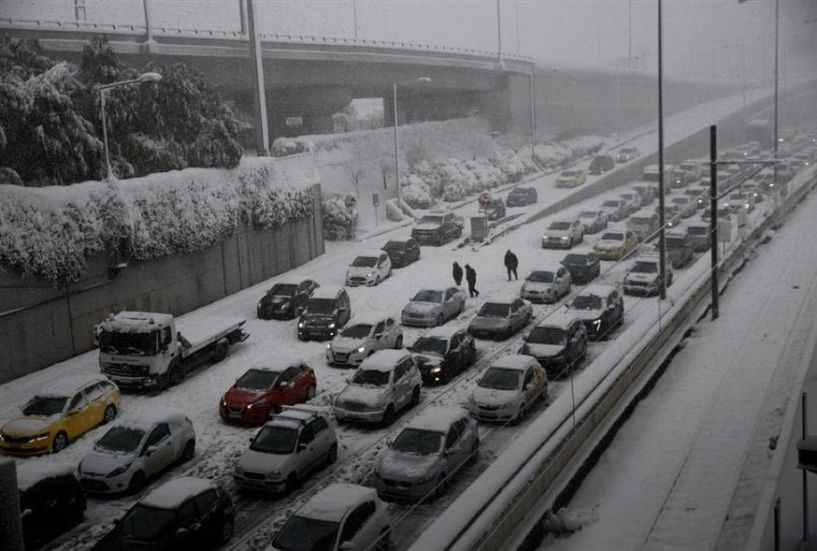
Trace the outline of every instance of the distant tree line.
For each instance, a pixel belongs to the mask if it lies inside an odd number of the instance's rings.
[[[149,63],[141,71],[125,66],[109,46],[106,38],[97,36],[84,48],[79,66],[47,57],[36,40],[18,40],[5,36],[0,39],[0,183],[33,186],[60,185],[105,178],[106,172],[99,95],[96,85],[137,78],[142,72],[156,72],[162,75],[161,81],[114,88],[106,93],[106,111],[111,162],[116,177],[126,178],[186,167],[236,167],[243,152],[236,137],[244,126],[214,87],[205,82],[201,74],[183,64],[165,65]]]

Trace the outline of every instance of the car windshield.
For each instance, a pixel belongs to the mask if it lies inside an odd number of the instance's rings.
[[[594,211],[583,211],[579,213],[579,217],[582,218],[595,218],[598,214]]]
[[[707,234],[709,230],[709,228],[701,226],[689,226],[688,229],[689,234],[692,235],[702,236]]]
[[[412,352],[419,353],[432,353],[440,355],[445,355],[448,347],[448,343],[447,339],[439,337],[420,337],[414,344],[412,347]]]
[[[269,290],[268,294],[269,296],[292,297],[296,296],[298,291],[298,285],[294,284],[276,284]]]
[[[427,290],[422,290],[415,295],[412,299],[412,302],[420,302],[441,303],[443,300],[443,291]]]
[[[139,446],[145,434],[143,430],[130,427],[118,426],[110,429],[95,443],[94,448],[118,453],[127,454],[135,452]]]
[[[343,337],[347,337],[351,338],[358,339],[366,337],[371,333],[372,325],[368,324],[356,324],[349,327],[344,328],[344,330],[339,334]]]
[[[259,431],[253,440],[250,449],[259,452],[273,454],[289,454],[293,452],[298,438],[298,432],[296,429],[282,426],[264,426]]]
[[[358,369],[354,375],[352,382],[357,385],[384,386],[388,384],[390,372],[371,369]]]
[[[633,193],[623,193],[619,195],[621,196],[621,197],[628,200],[632,200],[634,197]]]
[[[99,346],[102,351],[107,353],[114,354],[146,355],[148,356],[155,355],[157,344],[157,331],[145,332],[126,332],[104,331],[99,335]]]
[[[666,242],[666,247],[671,248],[685,248],[688,242],[684,239],[679,237],[672,237],[668,236],[665,238]]]
[[[137,504],[123,517],[121,524],[122,535],[126,538],[135,540],[152,541],[157,539],[171,526],[175,516],[175,510],[163,509]]]
[[[339,527],[339,523],[293,515],[287,521],[273,540],[272,545],[277,549],[284,551],[329,551],[333,549]]]
[[[564,221],[555,221],[557,222],[552,222],[549,227],[549,229],[554,230],[565,230],[569,229],[571,225],[570,222]]]
[[[624,234],[617,232],[606,232],[601,236],[601,240],[624,241]]]
[[[563,263],[567,265],[586,265],[589,260],[587,256],[578,254],[569,254],[564,257]]]
[[[389,241],[383,246],[383,250],[392,251],[400,251],[407,247],[404,242],[396,241]]]
[[[620,201],[616,200],[605,200],[602,205],[606,207],[618,208],[620,204]]]
[[[398,436],[391,445],[391,449],[400,452],[421,455],[431,455],[439,452],[442,446],[443,438],[443,434],[438,432],[431,431],[412,428],[405,428]]]
[[[630,222],[631,222],[638,225],[648,224],[651,222],[651,218],[647,217],[642,217],[634,216],[630,218]]]
[[[527,338],[526,342],[531,344],[566,345],[566,334],[564,330],[553,327],[535,327]]]
[[[235,386],[240,389],[256,391],[261,390],[265,390],[271,387],[280,374],[276,371],[257,369],[250,369],[236,381]]]
[[[430,215],[432,216],[424,216],[420,221],[421,224],[433,224],[438,225],[442,224],[443,220],[443,216]]]
[[[676,197],[671,200],[672,203],[679,205],[684,205],[688,203],[688,198],[684,197]]]
[[[490,367],[479,381],[478,386],[484,388],[500,390],[517,390],[520,386],[521,372],[517,370],[504,368]]]
[[[62,412],[67,401],[67,397],[35,396],[24,406],[23,411],[24,415],[41,416],[50,416]]]
[[[336,305],[334,299],[322,298],[312,298],[308,301],[306,310],[310,313],[317,314],[333,314]]]
[[[494,303],[484,303],[478,314],[479,317],[490,317],[503,318],[508,316],[510,311],[510,304]]]
[[[521,188],[517,188],[510,191],[509,196],[525,196],[529,193],[528,189]]]
[[[528,281],[535,282],[550,283],[554,281],[554,273],[549,271],[534,271],[529,274],[526,279]]]
[[[377,262],[377,257],[369,256],[359,256],[353,261],[352,266],[355,267],[375,267]]]
[[[600,296],[589,294],[583,294],[575,297],[571,305],[572,308],[582,310],[596,310],[602,308],[602,300]]]
[[[635,273],[658,273],[658,267],[657,263],[651,262],[636,262],[631,271]]]
[[[656,171],[655,173],[650,172],[646,172],[642,174],[641,180],[647,182],[658,182],[659,180],[659,175]]]
[[[625,154],[632,154],[635,150],[632,148],[622,148],[620,151],[620,153]]]

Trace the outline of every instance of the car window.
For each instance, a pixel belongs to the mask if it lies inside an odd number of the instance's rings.
[[[311,424],[303,427],[299,436],[299,444],[307,444],[313,441],[315,436]]]
[[[321,417],[317,417],[316,419],[312,420],[309,424],[309,426],[313,432],[314,435],[316,436],[329,427],[325,419]]]
[[[80,391],[73,397],[69,405],[69,411],[71,410],[83,408],[88,404],[87,399],[85,395],[84,391]]]
[[[193,499],[190,499],[182,504],[179,509],[177,517],[178,521],[178,527],[182,527],[189,528],[197,519],[196,507]]]
[[[349,514],[344,524],[341,536],[341,543],[352,540],[354,537],[373,514],[375,510],[375,505],[373,501],[369,501],[359,506]]]
[[[394,324],[394,320],[390,318],[385,321],[385,325],[386,329],[390,329],[392,328]]]
[[[532,368],[528,368],[526,372],[524,382],[524,387],[533,381],[533,370]]]
[[[462,426],[459,422],[455,422],[450,429],[446,437],[446,448],[449,449],[457,444],[460,438],[462,433]]]
[[[402,379],[406,373],[406,365],[404,361],[397,364],[394,370],[394,380],[397,381]]]
[[[383,322],[379,322],[376,326],[374,332],[374,334],[379,334],[383,332],[385,326]]]
[[[285,382],[287,383],[295,379],[301,371],[300,366],[291,366],[284,370],[282,374],[279,377],[279,382]]]
[[[152,431],[147,440],[145,444],[146,448],[154,445],[170,435],[170,432],[167,423],[161,423]]]
[[[462,341],[462,334],[458,333],[452,336],[450,341],[450,345],[451,349],[455,349],[459,347],[461,345]]]
[[[202,515],[207,513],[214,509],[218,502],[218,496],[216,490],[208,490],[203,493],[195,497],[193,501],[194,501],[199,514]]]
[[[445,299],[448,300],[456,295],[457,290],[453,288],[449,288],[446,292],[445,295]]]

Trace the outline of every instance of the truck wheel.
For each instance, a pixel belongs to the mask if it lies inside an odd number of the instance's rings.
[[[212,357],[214,363],[220,362],[227,356],[229,345],[227,341],[221,340],[215,345]]]
[[[176,386],[183,380],[184,376],[181,366],[177,363],[172,363],[169,367],[168,373],[169,383],[170,386]]]

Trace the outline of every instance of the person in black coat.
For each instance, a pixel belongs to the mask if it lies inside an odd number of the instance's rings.
[[[476,271],[466,263],[465,268],[465,277],[468,284],[469,292],[471,297],[479,296],[479,292],[475,289],[476,279]]]
[[[509,282],[511,279],[511,275],[513,273],[514,279],[518,280],[517,270],[518,264],[518,259],[516,255],[509,249],[505,254],[504,259],[504,264],[507,270],[508,278]]]
[[[463,270],[461,266],[455,261],[453,264],[453,278],[456,286],[460,287],[463,277]]]

